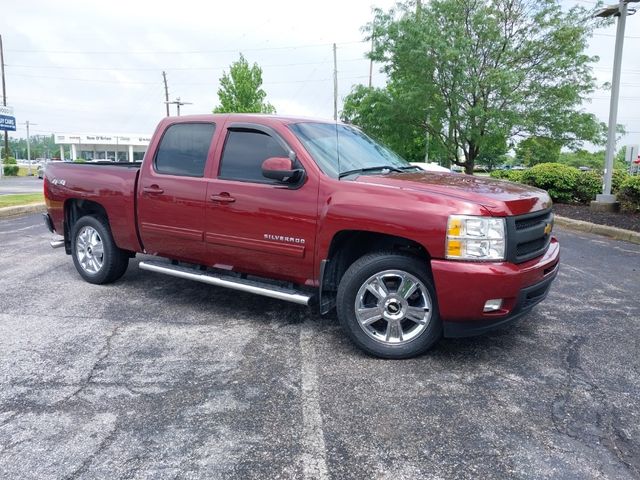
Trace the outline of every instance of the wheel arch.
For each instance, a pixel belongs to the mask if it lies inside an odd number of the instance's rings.
[[[319,293],[319,301],[321,313],[328,313],[335,305],[335,296],[340,280],[350,265],[366,254],[382,251],[402,252],[423,260],[430,272],[430,262],[431,256],[426,248],[414,240],[405,237],[378,232],[361,230],[342,230],[335,233],[330,243],[326,258],[321,261]]]
[[[102,216],[110,227],[109,218],[106,209],[99,203],[91,200],[72,198],[66,200],[64,204],[64,228],[65,250],[66,254],[71,254],[71,234],[74,224],[82,217],[87,215]]]

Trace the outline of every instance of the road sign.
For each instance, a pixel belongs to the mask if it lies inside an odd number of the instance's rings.
[[[16,131],[16,123],[13,111],[13,107],[5,106],[0,106],[0,131]]]

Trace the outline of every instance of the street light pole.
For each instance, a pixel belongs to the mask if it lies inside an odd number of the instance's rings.
[[[628,11],[628,3],[640,1],[640,0],[620,0],[618,5],[613,5],[603,8],[596,12],[596,16],[605,18],[613,16],[618,16],[617,29],[614,54],[614,59],[610,105],[607,143],[605,161],[604,182],[602,194],[598,194],[595,201],[591,205],[592,209],[610,211],[617,210],[618,205],[616,201],[616,196],[611,193],[613,168],[616,143],[616,135],[622,59],[626,18],[629,13],[633,14],[636,10]]]

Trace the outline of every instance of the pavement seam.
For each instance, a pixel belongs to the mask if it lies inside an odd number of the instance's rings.
[[[627,241],[633,243],[640,244],[640,233],[629,230],[619,228],[606,225],[597,224],[580,220],[573,219],[556,215],[554,219],[556,225],[575,231],[590,233],[611,238],[618,240]]]
[[[309,320],[301,324],[300,343],[302,365],[301,380],[301,395],[303,426],[303,451],[302,455],[303,471],[303,479],[325,480],[329,478],[326,456],[326,448],[323,429],[319,395],[317,364],[313,338],[314,332],[313,325]]]

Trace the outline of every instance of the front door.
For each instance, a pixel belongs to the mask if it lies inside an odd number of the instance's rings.
[[[210,258],[217,267],[295,282],[312,284],[314,276],[314,254],[318,187],[316,179],[308,178],[300,185],[293,187],[263,177],[261,169],[262,162],[269,157],[286,157],[290,155],[291,149],[275,131],[259,125],[232,124],[227,127],[224,145],[221,153],[217,177],[209,181],[207,196],[205,238]]]
[[[144,162],[143,169],[140,174],[138,190],[138,219],[141,238],[146,252],[155,255],[165,256],[185,261],[200,263],[206,259],[206,247],[204,241],[205,217],[205,202],[208,182],[204,177],[205,166],[209,156],[215,125],[211,123],[178,123],[169,126],[165,131],[159,144],[154,158]]]

